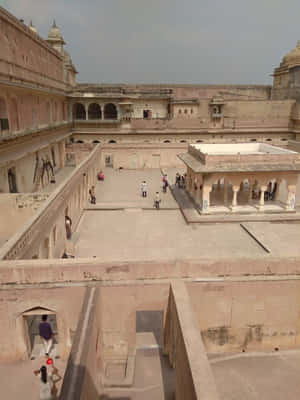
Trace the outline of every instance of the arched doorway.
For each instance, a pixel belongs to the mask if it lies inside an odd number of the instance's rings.
[[[88,119],[91,120],[96,120],[101,119],[102,113],[101,114],[101,109],[100,105],[96,103],[93,103],[89,105],[88,110]]]
[[[39,326],[42,321],[42,316],[45,315],[47,316],[47,321],[50,325],[53,333],[53,342],[50,351],[49,356],[53,358],[59,355],[58,352],[58,341],[59,343],[57,324],[56,312],[48,308],[40,307],[34,307],[22,313],[23,322],[24,330],[24,336],[27,349],[27,353],[30,359],[34,359],[41,356],[45,354],[44,344],[40,336],[39,331]]]
[[[86,113],[84,105],[80,103],[75,103],[73,106],[73,119],[78,120],[85,120],[86,118]]]
[[[107,119],[113,119],[113,120],[118,118],[118,114],[116,106],[113,103],[109,103],[105,105],[104,110],[104,118]]]

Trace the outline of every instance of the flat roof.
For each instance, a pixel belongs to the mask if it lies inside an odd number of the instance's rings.
[[[190,146],[196,150],[204,154],[213,155],[230,155],[239,154],[243,155],[254,154],[297,154],[297,152],[273,146],[268,144],[262,143],[228,143],[226,144],[191,144]]]

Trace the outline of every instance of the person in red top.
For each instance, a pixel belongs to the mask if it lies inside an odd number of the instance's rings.
[[[104,180],[104,175],[101,170],[98,174],[98,180]]]
[[[39,332],[41,339],[42,339],[45,351],[45,355],[48,357],[50,351],[53,343],[53,334],[51,326],[47,321],[47,315],[43,315],[42,317],[42,321],[39,325]]]

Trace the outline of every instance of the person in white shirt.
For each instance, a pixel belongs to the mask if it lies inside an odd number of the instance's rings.
[[[161,200],[160,197],[159,192],[156,192],[154,200],[154,205],[156,209],[159,209],[160,208],[160,204]]]
[[[147,186],[146,181],[143,181],[141,187],[142,193],[142,197],[147,197]]]

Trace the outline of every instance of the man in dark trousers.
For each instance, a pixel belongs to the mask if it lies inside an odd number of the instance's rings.
[[[49,353],[53,343],[53,334],[51,326],[47,321],[48,316],[47,315],[43,315],[42,317],[42,321],[39,326],[39,332],[41,339],[42,339],[45,351],[45,354],[48,358],[49,354]]]

